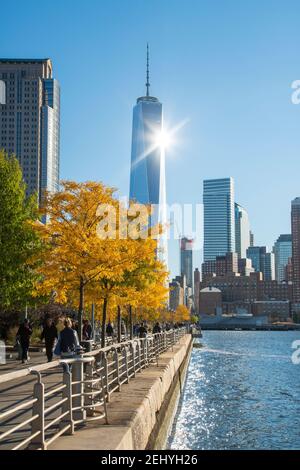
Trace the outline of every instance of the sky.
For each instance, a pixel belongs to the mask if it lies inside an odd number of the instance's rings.
[[[166,154],[167,199],[169,203],[202,203],[202,179],[232,176],[235,182],[235,200],[247,209],[256,245],[272,246],[279,234],[290,233],[290,201],[300,194],[300,106],[292,103],[292,82],[300,79],[299,51],[300,37],[300,3],[296,0],[254,0],[247,2],[235,0],[55,0],[47,3],[36,0],[0,2],[0,58],[52,58],[54,74],[61,84],[61,178],[78,180],[99,180],[118,188],[121,195],[128,195],[130,166],[132,109],[137,97],[145,94],[145,60],[146,42],[150,44],[150,71],[151,93],[163,102],[165,123],[171,128],[185,122]],[[179,273],[179,244],[174,241],[169,244],[169,263],[172,276]],[[197,251],[194,257],[194,267],[200,267],[201,253]]]

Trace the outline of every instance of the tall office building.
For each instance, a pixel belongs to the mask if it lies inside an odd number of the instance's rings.
[[[40,201],[44,190],[57,191],[59,187],[59,154],[60,132],[60,90],[58,82],[52,76],[52,64],[50,59],[0,59],[0,78],[5,84],[5,91],[6,103],[0,106],[0,148],[4,148],[9,154],[15,154],[19,161],[23,174],[23,178],[26,184],[26,190],[27,196],[36,192]]]
[[[252,267],[254,268],[255,272],[262,272],[264,280],[275,280],[275,264],[274,253],[267,252],[267,246],[253,246],[248,248],[246,254],[248,259],[250,259],[252,263]]]
[[[162,105],[156,97],[150,96],[149,67],[149,50],[147,45],[147,64],[146,87],[146,96],[139,97],[133,111],[132,138],[131,161],[130,186],[130,199],[142,204],[150,204],[155,206],[151,221],[152,224],[161,223],[166,225],[166,194],[165,171],[165,155],[163,146],[161,140],[163,133],[163,118]],[[162,236],[159,241],[159,245],[162,250],[162,260],[167,264],[167,240],[166,236]]]
[[[200,276],[200,272],[198,268],[197,267],[194,271],[194,305],[195,313],[198,314],[199,314],[199,302],[200,284],[201,281]]]
[[[300,197],[297,197],[292,201],[291,206],[291,217],[292,239],[292,255],[293,277],[293,300],[295,304],[300,304]]]
[[[204,180],[203,193],[204,215],[204,261],[213,260],[218,256],[226,255],[226,253],[235,252],[235,222],[234,199],[234,182],[232,177],[220,179]]]
[[[235,203],[235,242],[236,246],[235,250],[240,258],[246,258],[246,251],[250,244],[250,230],[249,219],[247,211],[239,204]]]
[[[274,245],[273,250],[275,258],[275,279],[279,282],[286,281],[286,267],[289,262],[289,260],[292,256],[292,238],[291,234],[283,234],[279,236]]]
[[[250,245],[248,246],[253,247],[255,245],[254,238],[254,234],[250,229],[250,235],[249,233],[250,239]]]
[[[192,288],[193,286],[193,240],[185,237],[180,240],[180,262],[181,276],[185,276],[186,280],[186,286]]]
[[[271,281],[275,280],[275,257],[273,252],[268,252],[265,254],[264,269],[263,274],[264,276],[264,280],[267,281]]]

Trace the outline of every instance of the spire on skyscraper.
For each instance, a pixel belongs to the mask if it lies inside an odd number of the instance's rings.
[[[148,98],[149,94],[150,83],[149,80],[149,46],[147,42],[147,60],[146,77],[146,95]]]

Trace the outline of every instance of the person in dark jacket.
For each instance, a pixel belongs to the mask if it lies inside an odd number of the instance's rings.
[[[28,351],[30,343],[30,337],[32,333],[32,328],[30,324],[28,319],[26,318],[22,324],[20,326],[17,333],[17,338],[20,342],[21,347],[22,351],[22,363],[24,363],[28,361]]]
[[[161,333],[161,328],[158,322],[156,322],[153,328],[153,334],[157,333]]]
[[[64,322],[64,329],[60,332],[59,341],[59,345],[60,353],[62,357],[69,357],[75,354],[78,347],[79,348],[80,347],[77,333],[76,331],[72,329],[72,322],[70,318],[66,318]]]
[[[141,324],[138,331],[139,337],[140,338],[146,338],[147,334],[147,329],[144,323],[141,323]]]
[[[107,336],[108,336],[112,337],[114,333],[113,327],[111,323],[110,322],[107,324],[106,331]]]
[[[85,340],[91,340],[92,338],[92,327],[89,321],[90,320],[85,319],[84,321],[83,319],[83,328],[82,333],[84,341]]]
[[[51,318],[47,318],[41,335],[41,340],[45,340],[46,353],[48,361],[49,362],[51,362],[53,357],[53,351],[55,342],[58,337],[58,334],[56,326],[55,326],[53,321]]]

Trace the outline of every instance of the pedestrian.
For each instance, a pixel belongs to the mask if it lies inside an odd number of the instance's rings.
[[[72,322],[70,318],[66,318],[64,322],[64,329],[60,333],[59,338],[54,351],[54,355],[59,355],[62,357],[71,357],[75,355],[80,346],[77,333],[72,327]]]
[[[41,341],[45,340],[46,353],[48,361],[49,362],[51,362],[53,358],[53,351],[55,343],[58,337],[58,334],[56,326],[55,326],[53,321],[49,316],[46,320],[41,336]]]
[[[32,333],[32,328],[30,324],[28,319],[26,318],[22,324],[20,325],[16,336],[18,342],[19,341],[20,342],[22,353],[21,355],[22,363],[24,363],[28,361],[28,353],[30,342],[30,337]]]
[[[111,322],[108,322],[106,329],[106,333],[108,337],[109,336],[112,337],[114,333],[114,330],[112,325]]]
[[[147,334],[147,329],[144,323],[141,323],[141,324],[138,331],[139,337],[140,338],[146,338]]]
[[[92,327],[88,319],[84,319],[86,320],[83,320],[83,331],[82,329],[83,340],[91,340],[92,338]]]
[[[153,334],[160,333],[161,333],[161,328],[159,322],[156,322],[153,328]]]

